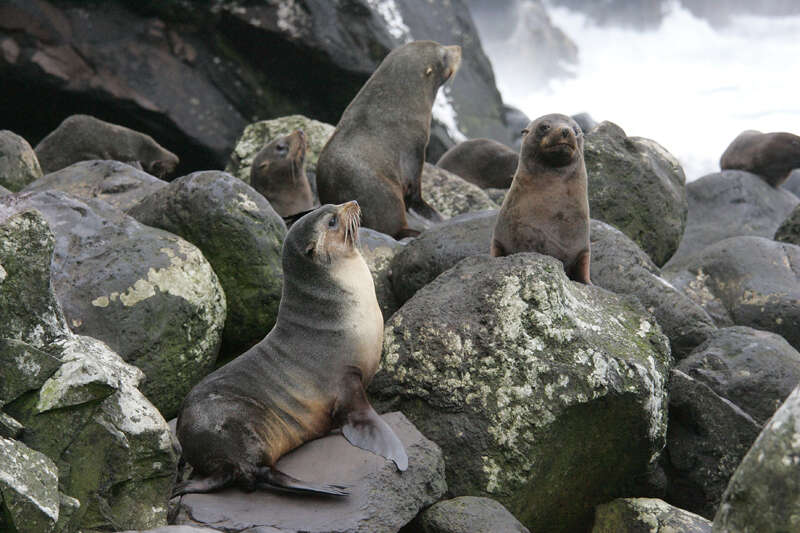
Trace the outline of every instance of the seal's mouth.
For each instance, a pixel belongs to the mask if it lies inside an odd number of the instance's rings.
[[[354,200],[340,205],[338,213],[344,232],[344,238],[345,244],[355,247],[358,241],[358,229],[360,225],[361,210],[357,201]]]
[[[445,73],[445,80],[451,79],[456,73],[460,66],[462,54],[461,47],[457,45],[443,47],[445,48],[446,66]]]

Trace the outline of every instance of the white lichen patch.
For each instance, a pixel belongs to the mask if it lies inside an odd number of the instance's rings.
[[[442,86],[439,90],[434,101],[432,112],[432,117],[444,126],[449,136],[457,143],[463,142],[468,139],[466,135],[461,132],[457,122],[457,113],[454,107],[452,98],[449,86]]]
[[[303,10],[302,6],[295,0],[285,0],[278,3],[277,22],[278,28],[287,33],[293,38],[298,39],[303,36],[304,30],[307,25],[307,17]]]
[[[704,273],[703,269],[701,267],[697,272],[694,279],[689,282],[685,290],[686,294],[696,303],[704,307],[717,299],[714,294],[707,285],[710,276]]]
[[[0,284],[4,282],[8,275],[5,269],[3,267],[1,263],[0,266]]]
[[[243,193],[239,193],[238,196],[239,201],[238,205],[242,210],[257,214],[259,213],[259,209],[257,204],[253,200]]]
[[[647,337],[652,328],[651,324],[648,320],[641,319],[639,327],[636,333],[639,337],[643,338]]]
[[[383,19],[386,24],[387,31],[396,39],[402,43],[407,43],[413,40],[410,29],[405,23],[398,7],[394,0],[367,0],[368,5]]]

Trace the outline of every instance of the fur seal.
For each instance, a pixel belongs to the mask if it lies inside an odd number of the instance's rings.
[[[506,188],[510,186],[517,167],[519,157],[517,152],[499,142],[490,139],[480,138],[462,142],[449,149],[437,162],[436,166],[445,169],[482,188]]]
[[[179,163],[179,157],[162,147],[150,136],[125,127],[106,122],[88,115],[72,115],[64,120],[58,127],[39,142],[35,149],[36,154],[44,175],[56,171],[80,161],[98,159],[119,161],[131,164],[159,178],[163,178],[173,172]]]
[[[179,484],[172,495],[194,492],[208,492],[234,483],[246,490],[261,488],[343,495],[346,487],[299,481],[273,468],[278,458],[305,442],[322,436],[340,426],[344,437],[354,445],[393,460],[401,471],[407,468],[408,458],[400,440],[369,404],[364,391],[378,368],[382,349],[383,321],[370,272],[357,246],[360,209],[356,201],[340,205],[325,205],[300,218],[287,233],[283,248],[284,285],[276,325],[260,343],[203,379],[185,398],[177,423],[177,434],[184,458],[201,477]]]
[[[307,144],[305,134],[300,128],[288,135],[275,139],[263,147],[254,158],[251,169],[250,182],[252,187],[264,196],[280,216],[285,217],[311,210],[313,206],[313,197],[304,167]]]
[[[734,169],[747,171],[759,175],[773,187],[777,187],[787,180],[793,169],[800,168],[800,136],[785,132],[763,133],[755,130],[746,130],[738,135],[721,155],[720,166],[722,170]]]
[[[492,237],[490,255],[503,256],[519,252],[532,251],[552,256],[562,261],[569,278],[590,285],[590,255],[588,186],[583,154],[583,134],[577,123],[567,115],[549,114],[534,120],[524,132],[519,162],[511,187],[500,208]]]
[[[420,233],[407,226],[406,209],[437,222],[442,220],[442,216],[422,199],[420,179],[430,132],[432,108],[438,88],[454,75],[460,64],[462,49],[458,46],[445,46],[432,41],[415,41],[392,50],[346,108],[333,134],[321,152],[317,166],[317,187],[321,203],[335,203],[354,198],[363,205],[363,225],[399,239]]]

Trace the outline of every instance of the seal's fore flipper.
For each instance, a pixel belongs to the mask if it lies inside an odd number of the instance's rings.
[[[344,388],[345,392],[338,407],[339,412],[343,418],[342,433],[351,444],[392,460],[400,471],[405,471],[408,466],[408,460],[406,452],[402,443],[390,427],[375,411],[369,403],[364,390],[361,378],[361,372],[357,370],[346,374]]]
[[[228,471],[222,471],[207,477],[189,480],[180,483],[175,486],[172,493],[171,498],[183,495],[189,493],[204,493],[211,492],[226,486],[233,480],[233,474]]]
[[[274,468],[266,467],[260,467],[256,474],[256,487],[260,489],[280,490],[281,491],[295,493],[312,493],[335,496],[345,496],[349,494],[348,487],[340,485],[319,484],[304,481],[297,479]]]

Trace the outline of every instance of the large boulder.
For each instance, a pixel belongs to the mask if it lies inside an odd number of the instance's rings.
[[[181,177],[148,197],[127,212],[143,224],[162,229],[179,236],[198,247],[213,268],[225,293],[227,305],[227,311],[220,352],[222,358],[232,358],[242,353],[266,336],[276,321],[281,294],[283,275],[281,263],[281,250],[286,231],[284,222],[265,198],[245,183],[224,172],[218,171],[203,171]]]
[[[35,153],[29,143],[23,138],[8,130],[1,130],[0,135],[0,185],[14,192],[18,192],[28,184],[42,177],[42,171]]]
[[[392,287],[392,261],[395,255],[403,249],[404,243],[397,241],[392,237],[368,228],[359,227],[359,238],[360,250],[372,274],[377,299],[385,322],[400,307]]]
[[[678,249],[666,268],[676,269],[713,244],[730,237],[751,235],[772,239],[780,225],[800,202],[798,198],[781,188],[773,188],[758,176],[742,171],[728,170],[708,175],[687,184],[689,212],[685,233]]]
[[[425,200],[441,214],[447,218],[470,212],[489,210],[496,210],[500,207],[479,187],[450,172],[425,162],[421,177],[421,186]]]
[[[797,474],[800,450],[800,388],[798,386],[775,413],[732,476],[714,520],[714,531],[722,533],[746,532],[773,533],[796,531],[800,515],[800,478]]]
[[[636,479],[645,476],[663,446],[666,433],[666,377],[671,360],[668,343],[653,320],[635,301],[568,280],[558,260],[537,254],[523,253],[501,258],[478,256],[466,258],[415,294],[388,322],[385,329],[383,366],[369,389],[375,405],[401,409],[425,434],[444,449],[448,488],[453,495],[489,496],[499,501],[533,531],[574,531],[588,527],[594,506],[632,491]]]
[[[684,173],[676,158],[654,141],[639,137],[628,137],[620,127],[607,121],[584,135],[584,156],[588,177],[590,213],[593,218],[601,220],[619,229],[640,246],[658,266],[664,265],[678,248],[687,221],[687,205]]]
[[[80,199],[88,199],[97,198],[123,211],[127,210],[152,193],[167,185],[167,183],[128,164],[110,160],[89,160],[76,163],[46,175],[25,187],[22,192],[35,192],[49,190],[58,190]]]
[[[531,533],[509,511],[498,502],[488,498],[468,496],[464,496],[438,502],[423,512],[417,520],[419,530],[423,533]]]
[[[665,270],[664,275],[673,285],[682,290],[693,300],[704,308],[719,326],[743,325],[780,334],[796,349],[800,348],[800,247],[760,237],[745,236],[730,238],[714,244],[688,260],[677,270]]]
[[[1,185],[0,186],[0,197],[5,196],[7,196],[13,194],[13,193]]]
[[[695,514],[670,505],[661,500],[652,498],[620,498],[609,503],[598,506],[595,512],[595,521],[591,533],[644,533],[648,532],[681,533],[711,533],[712,529],[711,522]]]
[[[777,241],[785,242],[796,245],[800,245],[800,205],[791,212],[791,213],[779,226],[775,233],[774,238]]]
[[[800,169],[796,169],[792,171],[787,179],[780,187],[792,193],[797,197],[800,198]]]
[[[255,529],[272,533],[294,533],[300,531],[307,533],[394,533],[413,519],[419,511],[437,501],[446,491],[442,453],[438,446],[426,438],[400,413],[390,413],[382,416],[404,445],[409,457],[409,469],[399,473],[394,464],[379,456],[352,446],[340,434],[327,436],[307,443],[283,457],[276,463],[276,468],[299,479],[318,480],[349,485],[350,495],[342,499],[307,496],[300,497],[275,491],[258,491],[247,493],[234,489],[211,494],[190,494],[181,497],[176,524],[204,526],[225,532]]]
[[[193,385],[212,369],[216,360],[225,316],[225,295],[213,270],[199,249],[179,237],[162,230],[145,226],[102,201],[94,199],[82,202],[59,191],[44,191],[0,199],[0,211],[17,212],[33,208],[41,211],[53,229],[56,239],[52,273],[52,283],[69,325],[75,333],[89,335],[105,342],[125,360],[141,368],[148,378],[141,390],[167,417],[175,414],[183,398]]]

